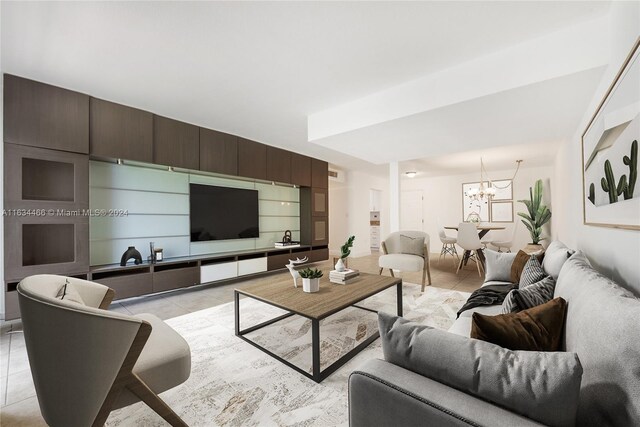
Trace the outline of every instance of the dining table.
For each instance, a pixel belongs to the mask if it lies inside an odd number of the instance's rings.
[[[481,240],[488,232],[496,230],[503,230],[507,227],[503,226],[490,224],[477,224],[478,233]],[[465,250],[463,256],[462,262],[465,267],[471,255],[471,250]],[[485,259],[483,251],[478,251],[478,257],[484,269]],[[443,228],[450,230],[458,230],[458,225],[453,226],[446,226]]]

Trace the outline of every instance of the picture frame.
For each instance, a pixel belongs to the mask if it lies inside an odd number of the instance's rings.
[[[507,201],[493,201],[491,204],[491,223],[510,223],[514,222],[514,213],[513,200]]]
[[[492,187],[496,189],[496,193],[492,200],[496,201],[505,200],[513,200],[513,184],[511,179],[506,179],[502,180],[496,180],[492,181]]]
[[[588,124],[581,138],[583,225],[640,230],[640,184],[637,179],[638,146],[640,138],[640,37],[639,37]]]
[[[473,200],[467,193],[473,188],[479,188],[480,182],[462,183],[462,221],[465,223],[472,214],[477,214],[480,222],[489,222],[490,218],[490,204],[488,199],[480,201]],[[488,188],[490,182],[486,181],[484,184],[485,188]]]

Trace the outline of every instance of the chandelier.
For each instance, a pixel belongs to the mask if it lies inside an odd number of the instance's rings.
[[[497,185],[489,178],[484,166],[482,157],[481,156],[480,169],[480,183],[478,187],[472,188],[466,194],[473,200],[481,201],[490,200],[495,196],[498,189],[502,190],[507,188],[511,185],[517,174],[521,163],[524,160],[516,160],[517,166],[512,178],[510,179],[508,184],[501,186]],[[485,187],[485,181],[487,184]]]

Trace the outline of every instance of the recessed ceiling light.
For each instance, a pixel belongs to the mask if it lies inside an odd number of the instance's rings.
[[[409,172],[405,172],[405,175],[410,178],[414,178],[417,174],[417,172],[413,171],[407,171]]]

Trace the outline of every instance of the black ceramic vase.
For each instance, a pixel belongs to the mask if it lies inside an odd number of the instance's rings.
[[[140,252],[136,250],[134,246],[129,246],[122,256],[120,265],[125,266],[128,260],[132,258],[134,259],[134,263],[137,265],[142,263],[142,258]]]

